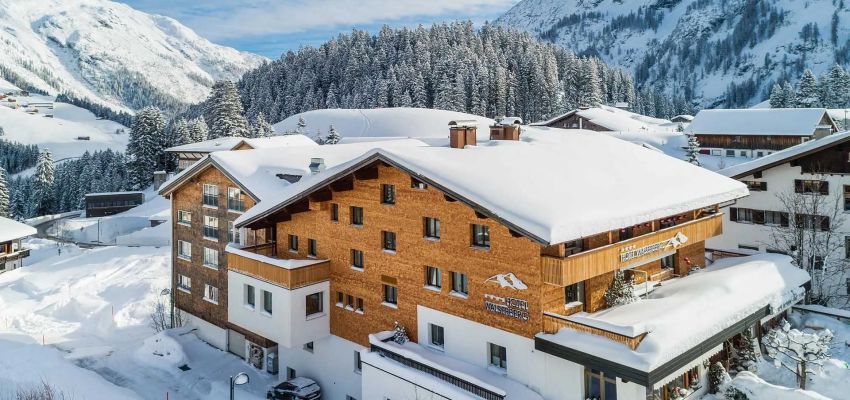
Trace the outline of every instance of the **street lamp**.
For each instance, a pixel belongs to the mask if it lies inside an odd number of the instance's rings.
[[[170,289],[166,288],[161,291],[160,296],[164,296],[168,295],[170,304],[169,303],[170,309],[170,328],[175,328],[174,323],[174,301],[173,297],[172,292]]]
[[[234,400],[234,394],[235,386],[243,385],[249,383],[250,379],[246,373],[242,372],[234,376],[230,376],[230,400]]]

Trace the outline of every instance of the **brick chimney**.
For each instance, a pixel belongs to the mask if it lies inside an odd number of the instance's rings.
[[[477,121],[473,120],[458,120],[449,122],[449,131],[450,147],[458,149],[463,149],[466,145],[470,145],[474,146],[477,145],[477,141],[476,137],[477,131]]]
[[[490,127],[490,140],[511,140],[518,141],[520,134],[520,127],[522,120],[517,117],[500,117],[496,119],[496,123]]]

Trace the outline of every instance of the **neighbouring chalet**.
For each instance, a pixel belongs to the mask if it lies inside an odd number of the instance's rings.
[[[265,148],[272,148],[294,146],[318,146],[316,142],[306,136],[298,134],[299,135],[284,135],[259,138],[225,137],[177,146],[166,149],[165,151],[176,155],[178,160],[177,172],[184,170],[210,153],[217,151],[241,150]]]
[[[677,115],[671,118],[670,120],[671,122],[676,123],[688,124],[692,122],[694,118],[694,116],[685,114],[680,114],[682,115]]]
[[[726,251],[751,252],[780,252],[772,234],[778,228],[788,227],[790,220],[789,213],[802,213],[806,210],[793,210],[783,203],[780,197],[798,194],[824,197],[824,201],[818,215],[811,216],[827,229],[831,228],[841,234],[835,240],[842,243],[830,257],[842,260],[850,256],[850,235],[850,220],[841,217],[838,227],[829,218],[850,211],[850,132],[842,132],[801,144],[752,161],[740,164],[718,171],[718,173],[740,181],[748,186],[751,195],[737,200],[724,215],[725,234],[708,241],[711,248]],[[838,295],[850,296],[850,274],[835,283],[840,286]],[[806,263],[831,262],[827,260],[805,260]]]
[[[176,308],[187,312],[200,337],[283,379],[304,376],[316,379],[328,399],[408,398],[411,393],[433,393],[437,398],[484,399],[671,399],[673,386],[698,395],[707,389],[706,362],[728,360],[727,342],[746,329],[758,330],[797,301],[808,276],[780,254],[721,260],[705,269],[705,241],[723,233],[721,205],[748,195],[742,183],[604,134],[524,127],[515,134],[491,130],[491,135],[505,140],[478,141],[475,125],[453,120],[444,146],[409,140],[211,153],[164,185],[159,193],[171,197],[173,218],[173,282]],[[603,297],[618,269],[634,279],[636,294],[653,299],[610,308]],[[396,322],[406,327],[410,341],[402,345],[388,339]]]
[[[0,274],[23,266],[23,259],[30,255],[30,250],[22,247],[22,239],[36,234],[37,230],[31,226],[6,218],[0,217]]]
[[[581,129],[595,131],[628,132],[646,132],[662,130],[674,130],[669,121],[645,116],[614,107],[602,105],[594,108],[579,108],[545,121],[533,123],[530,126],[544,126],[565,129]]]
[[[85,194],[86,218],[110,216],[129,210],[143,204],[145,200],[143,192],[137,191],[129,191],[125,192],[117,192],[89,193]]]
[[[839,131],[837,126],[825,109],[819,108],[767,109],[720,109],[702,110],[693,119],[685,131],[696,136],[700,144],[700,153],[718,156],[758,158],[797,145],[806,141],[827,136]]]

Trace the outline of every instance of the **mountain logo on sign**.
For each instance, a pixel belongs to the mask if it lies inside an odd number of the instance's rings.
[[[527,285],[526,285],[518,278],[512,273],[508,273],[506,274],[498,274],[489,278],[484,282],[494,282],[499,284],[503,288],[510,288],[516,290],[524,290],[528,289]]]

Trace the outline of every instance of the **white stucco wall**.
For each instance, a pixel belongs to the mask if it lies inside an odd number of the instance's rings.
[[[328,336],[314,342],[313,352],[311,353],[300,346],[296,348],[279,348],[279,380],[284,381],[287,377],[287,367],[294,369],[297,376],[302,376],[315,380],[323,390],[323,399],[336,399],[345,400],[347,395],[359,400],[379,398],[383,397],[373,397],[361,396],[361,373],[355,370],[355,352],[360,351],[364,348],[357,344],[335,336]]]
[[[208,322],[185,311],[181,310],[187,317],[184,326],[196,329],[196,335],[202,340],[210,344],[219,349],[226,351],[227,349],[227,330],[219,327]]]

